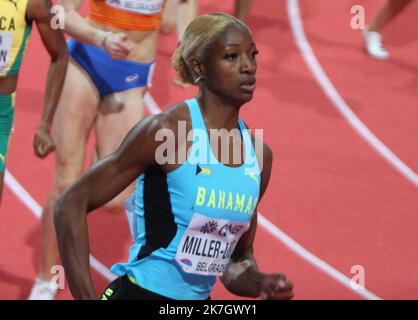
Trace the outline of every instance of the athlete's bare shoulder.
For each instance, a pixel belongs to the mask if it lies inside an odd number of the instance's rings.
[[[184,101],[172,105],[165,110],[159,114],[154,117],[160,122],[160,126],[168,129],[177,130],[178,126],[181,121],[188,123],[190,123],[190,117],[187,105]]]
[[[190,118],[187,104],[185,103],[187,102],[182,101],[171,106],[165,111],[169,116],[174,118],[178,121],[186,120],[186,122]]]

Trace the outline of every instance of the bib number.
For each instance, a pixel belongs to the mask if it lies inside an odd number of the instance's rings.
[[[9,64],[11,56],[12,42],[12,33],[10,32],[0,32],[0,74],[6,74]]]
[[[106,0],[106,4],[113,7],[125,11],[145,15],[154,15],[160,13],[164,0]]]
[[[203,275],[221,276],[225,270],[234,251],[235,247],[243,233],[249,229],[249,222],[238,222],[221,219],[214,219],[195,213],[179,244],[175,259],[184,272]]]

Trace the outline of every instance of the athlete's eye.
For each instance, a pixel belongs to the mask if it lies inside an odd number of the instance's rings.
[[[250,55],[251,57],[251,58],[255,59],[256,55],[260,54],[258,53],[260,52],[256,49],[252,51]]]
[[[233,61],[238,58],[238,54],[236,53],[228,53],[225,55],[225,59],[229,61]]]

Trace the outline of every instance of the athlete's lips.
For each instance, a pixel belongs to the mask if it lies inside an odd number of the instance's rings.
[[[256,79],[254,78],[252,78],[245,81],[241,82],[240,87],[243,91],[245,91],[249,93],[253,93],[256,87]]]

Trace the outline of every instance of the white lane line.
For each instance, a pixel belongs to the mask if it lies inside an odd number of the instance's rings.
[[[11,190],[20,201],[34,214],[36,218],[40,219],[41,217],[42,212],[42,208],[33,198],[14,177],[6,168],[5,175],[5,183]]]
[[[14,177],[7,169],[5,175],[5,183],[11,190],[15,195],[29,210],[36,218],[40,219],[42,212],[42,208],[33,198],[26,190]],[[109,281],[113,281],[116,277],[116,275],[112,274],[109,269],[94,257],[90,254],[90,263],[93,268],[102,276]]]
[[[261,226],[275,238],[280,241],[292,251],[296,253],[305,260],[325,273],[349,289],[366,299],[373,300],[382,300],[381,298],[364,288],[359,289],[355,289],[355,283],[352,284],[352,280],[347,277],[343,274],[304,248],[299,244],[291,238],[275,225],[258,212],[258,221]]]
[[[287,7],[289,19],[294,38],[304,60],[322,89],[337,109],[345,119],[353,128],[369,145],[410,182],[418,188],[418,175],[401,160],[381,141],[377,138],[355,114],[341,96],[333,85],[321,66],[312,49],[305,33],[302,19],[300,13],[299,0],[287,0]]]
[[[258,220],[261,226],[275,238],[284,244],[292,251],[311,264],[327,274],[344,286],[358,294],[364,298],[372,300],[381,300],[381,298],[364,288],[360,289],[354,289],[352,285],[351,279],[350,279],[334,268],[305,249],[299,244],[291,238],[275,225],[266,218],[258,211]],[[147,93],[148,97],[146,102],[150,113],[157,114],[162,111],[151,95]],[[151,102],[152,106],[147,104],[147,102]]]
[[[150,113],[154,115],[155,114],[157,114],[161,112],[161,110],[160,108],[154,99],[148,91],[147,91],[145,95],[144,96],[144,101]]]
[[[287,0],[287,7],[289,19],[294,38],[303,58],[320,86],[333,104],[345,119],[360,136],[379,154],[386,160],[400,173],[413,184],[418,187],[418,175],[404,163],[385,145],[378,139],[354,113],[338,92],[324,71],[314,53],[307,38],[300,13],[299,0]],[[380,299],[376,295],[366,290],[363,292],[356,292],[369,299]],[[333,274],[333,276],[346,286],[350,285],[346,281],[337,274]],[[304,250],[303,248],[299,248],[288,239],[283,239],[283,242],[288,242],[288,246],[295,246],[295,250]],[[323,264],[318,262],[318,268]]]

